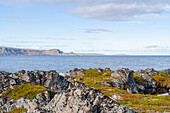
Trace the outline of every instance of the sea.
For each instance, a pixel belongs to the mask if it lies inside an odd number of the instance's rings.
[[[74,68],[81,68],[86,69],[93,68],[110,68],[111,70],[115,70],[123,68],[128,68],[135,71],[137,70],[149,68],[154,68],[155,70],[159,70],[170,69],[170,56],[151,56],[123,55],[122,56],[116,55],[110,56],[112,55],[103,55],[101,56],[0,56],[0,71],[5,71],[7,72],[14,73],[20,70],[32,71],[37,70],[45,70],[43,71],[55,70],[59,73],[63,74],[68,71],[73,69]]]

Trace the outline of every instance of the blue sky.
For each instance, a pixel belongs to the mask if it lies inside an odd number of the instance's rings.
[[[92,0],[94,1],[88,0],[0,0],[0,46],[19,47],[38,49],[50,49],[57,48],[65,52],[69,52],[72,51],[76,53],[95,53],[112,54],[149,55],[170,55],[170,0]]]

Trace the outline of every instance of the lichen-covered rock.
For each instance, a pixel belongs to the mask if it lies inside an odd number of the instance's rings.
[[[140,84],[138,86],[138,88],[140,93],[150,94],[154,94],[156,91],[157,85],[156,87],[156,82],[144,71],[138,71],[138,76],[136,77],[135,78],[136,83]]]
[[[167,69],[163,71],[166,73],[169,77],[170,75],[170,69]]]
[[[0,107],[1,107],[5,104],[7,103],[7,98],[5,97],[1,97],[0,100]]]
[[[0,94],[4,91],[8,90],[9,88],[13,88],[13,85],[18,85],[22,84],[22,80],[18,79],[18,77],[14,78],[16,77],[13,78],[9,77],[8,73],[2,71],[1,73],[0,71]]]
[[[0,72],[0,94],[4,91],[8,89],[10,86],[10,81],[7,74],[4,72]]]
[[[64,74],[65,77],[69,77],[74,78],[77,76],[83,76],[84,74],[84,73],[83,69],[74,68],[74,69],[69,71]]]
[[[117,103],[110,98],[103,94],[99,91],[94,89],[87,86],[82,83],[78,82],[72,82],[74,83],[70,83],[68,89],[60,93],[55,95],[54,97],[45,108],[46,109],[49,111],[68,113],[70,112],[83,113],[104,113],[115,113],[117,112],[122,113],[129,112],[127,113],[132,113],[133,111],[126,107]]]
[[[144,72],[150,75],[152,75],[154,73],[158,74],[158,71],[157,71],[152,68],[150,68],[152,69],[148,68],[144,70]]]
[[[112,94],[112,99],[115,100],[122,100],[122,97],[120,95],[116,94],[114,94],[113,96]]]
[[[74,81],[72,83],[68,81],[65,77],[61,76],[55,71],[41,71],[35,70],[37,71],[20,71],[16,73],[10,74],[5,73],[7,72],[1,72],[0,75],[0,85],[1,83],[0,91],[2,92],[8,89],[13,87],[13,85],[20,85],[24,82],[29,82],[41,85],[58,92],[53,98],[50,98],[50,95],[48,91],[43,92],[38,94],[35,99],[30,99],[23,97],[17,100],[15,100],[7,101],[7,98],[0,98],[0,108],[4,108],[6,109],[4,112],[12,110],[14,107],[21,108],[26,108],[28,113],[82,113],[116,113],[114,112],[123,113],[132,113],[134,112],[127,107],[122,105],[121,105],[99,91],[95,89],[85,85],[84,83]],[[127,80],[126,84],[131,85],[131,81]],[[110,85],[106,82],[100,82],[99,84],[106,84]],[[74,72],[79,71],[78,69],[74,69]],[[127,79],[130,75],[126,75]],[[129,72],[124,72],[127,73]]]
[[[138,93],[136,81],[135,83],[133,76],[133,71],[132,71],[128,69],[122,68],[121,70],[117,70],[112,73],[111,76],[113,77],[120,78],[124,83],[124,88],[127,89],[126,87],[127,85],[130,93]],[[111,84],[121,85],[118,87],[122,87],[122,85],[121,81],[117,81],[119,80],[115,81],[116,82],[120,82],[118,83],[113,83]]]
[[[124,89],[124,82],[122,80],[118,79],[112,79],[112,83],[111,86],[114,87],[119,87],[123,89]]]
[[[24,73],[22,77],[19,78],[22,79],[24,81],[33,83],[41,85],[46,87],[47,88],[52,89],[56,91],[60,90],[66,87],[67,87],[67,81],[64,77],[60,76],[59,75],[56,71],[40,71],[37,70],[33,71],[28,71]]]

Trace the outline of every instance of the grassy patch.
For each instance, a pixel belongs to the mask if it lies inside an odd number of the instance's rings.
[[[133,75],[134,79],[137,84],[146,86],[146,84],[147,80],[145,78],[141,77],[140,77],[139,73],[133,73]]]
[[[100,72],[99,73],[97,69],[87,69],[85,70],[84,68],[84,70],[85,76],[84,74],[81,78],[81,76],[77,76],[76,79],[76,81],[79,81],[84,83],[88,86],[93,87],[98,90],[105,94],[105,95],[110,96],[114,95],[115,93],[118,94],[127,94],[128,92],[120,88],[116,87],[109,87],[111,86],[104,84],[100,85],[97,83],[104,82],[108,82],[106,83],[111,84],[112,82],[111,80],[115,79],[119,79],[121,80],[120,78],[114,77],[111,76],[111,71],[106,71]]]
[[[19,108],[15,107],[10,111],[4,113],[18,113],[27,112],[29,110],[25,108],[20,108],[19,106]]]
[[[112,79],[120,79],[118,78],[111,77],[111,72],[98,72],[97,69],[86,69],[88,70],[84,70],[85,75],[81,76],[83,77],[78,76],[76,77],[76,81],[79,81],[84,83],[88,86],[93,87],[98,90],[99,90],[106,95],[110,97],[115,94],[115,93],[120,95],[122,98],[122,100],[118,100],[117,102],[119,103],[127,106],[135,111],[139,112],[148,113],[148,112],[153,113],[157,111],[160,112],[166,111],[164,112],[170,112],[170,96],[166,96],[160,97],[152,95],[136,94],[131,94],[127,92],[127,91],[117,87],[111,87],[108,85],[104,84],[100,85],[95,83],[104,82],[106,82],[110,84]],[[142,78],[139,77],[139,74],[134,74],[135,81],[136,80],[140,82],[137,82],[141,85],[145,84],[142,82],[146,82],[146,79]],[[128,88],[128,86],[124,86],[127,88]],[[165,77],[167,76],[165,75],[164,75]]]
[[[163,71],[161,71],[157,74],[153,73],[152,76],[149,76],[155,80],[157,86],[160,87],[167,87],[169,85],[170,88],[170,76],[169,76]]]
[[[9,88],[8,90],[3,92],[1,95],[1,97],[6,97],[9,99],[7,100],[15,99],[17,100],[23,97],[24,97],[28,98],[33,99],[35,98],[37,94],[42,93],[45,91],[49,91],[50,92],[50,96],[52,97],[57,93],[53,91],[53,90],[45,88],[44,86],[37,85],[34,83],[24,83],[26,84],[18,85],[14,85],[14,88],[13,89]]]
[[[168,112],[170,112],[170,96],[168,95],[169,96],[164,96],[160,97],[152,95],[136,94],[130,94],[126,95],[122,95],[123,100],[118,100],[117,102],[124,105],[128,106],[128,107],[133,109],[138,112],[147,112],[148,110],[152,111],[165,112],[163,111]]]

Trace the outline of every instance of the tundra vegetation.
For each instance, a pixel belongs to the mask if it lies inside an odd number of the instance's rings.
[[[25,82],[24,84],[20,85],[14,85],[13,89],[10,88],[2,93],[1,96],[2,97],[7,97],[9,101],[10,100],[15,99],[17,100],[23,97],[30,98],[28,99],[33,99],[35,98],[37,94],[42,93],[45,91],[49,91],[51,99],[56,93],[56,92],[50,89],[44,88],[46,87],[39,85],[34,84],[36,83],[29,83]]]
[[[122,99],[116,100],[119,103],[127,106],[135,111],[140,112],[165,112],[170,112],[170,95],[166,96],[160,96],[145,94],[132,94],[126,91],[126,89],[130,86],[126,85],[124,90],[118,87],[110,87],[110,86],[112,82],[111,80],[114,79],[119,79],[121,78],[112,77],[111,75],[111,71],[106,71],[100,72],[96,69],[84,69],[84,75],[82,76],[78,76],[76,77],[76,81],[79,81],[84,83],[88,86],[93,87],[98,90],[99,90],[106,95],[112,98],[112,95],[116,94],[120,95]],[[161,71],[159,73],[151,75],[148,75],[152,78],[153,78],[156,83],[156,85],[160,87],[165,87],[165,85],[170,84],[170,76],[168,76],[165,72]],[[139,73],[134,73],[134,80],[140,85],[144,85],[144,83],[147,80],[139,76]],[[161,93],[167,92],[166,91],[164,88],[161,88],[164,89]],[[109,83],[107,84],[99,84],[101,83]],[[157,94],[158,92],[154,93]]]
[[[25,108],[22,108],[18,107],[20,108],[14,107],[11,111],[5,112],[8,113],[21,113],[29,111]]]

